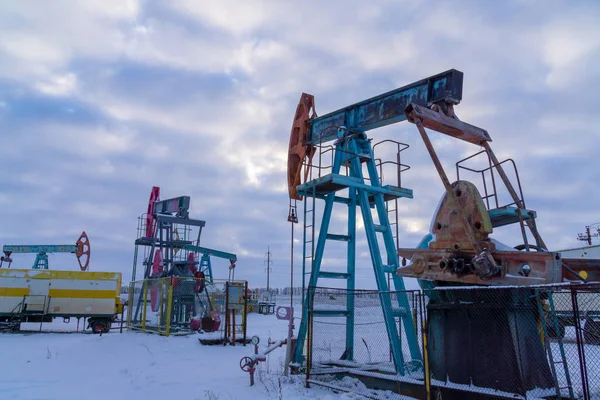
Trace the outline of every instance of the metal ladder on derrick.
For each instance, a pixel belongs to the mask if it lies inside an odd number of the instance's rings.
[[[387,279],[391,273],[395,291],[405,291],[403,279],[395,274],[398,264],[397,248],[388,216],[392,209],[386,206],[386,202],[400,198],[412,198],[412,190],[389,185],[381,185],[371,144],[363,132],[350,131],[341,126],[338,131],[331,173],[298,186],[298,193],[311,199],[305,199],[304,246],[304,273],[310,276],[308,284],[308,295],[304,296],[303,310],[294,359],[296,365],[302,365],[304,348],[308,327],[308,312],[317,317],[344,317],[346,326],[345,349],[341,358],[347,360],[353,360],[354,340],[354,305],[356,241],[356,209],[360,207],[367,239],[395,369],[399,375],[406,375],[406,365],[410,363],[421,363],[421,355],[407,294],[402,292],[392,293]],[[346,281],[347,297],[345,308],[335,309],[312,308],[311,291],[317,287],[319,279],[341,279]],[[341,241],[347,243],[347,263],[345,271],[322,271],[321,266],[327,241]],[[329,229],[333,208],[335,203],[347,205],[348,211],[347,233],[330,233]],[[315,198],[323,199],[325,203],[317,241],[314,249]],[[409,351],[408,356],[402,353],[402,343],[406,340]],[[339,196],[335,193],[348,189],[348,197]],[[347,175],[339,174],[342,166],[347,167]],[[367,167],[368,177],[363,176],[363,165]],[[307,260],[310,260],[310,273],[306,271]],[[376,211],[377,222],[371,213],[373,207]],[[307,247],[315,250],[307,255]],[[305,204],[312,200],[312,209]],[[381,249],[379,238],[384,245]],[[400,320],[399,329],[396,317]],[[386,256],[385,262],[382,253]]]
[[[410,167],[401,163],[401,152],[409,148],[409,146],[403,143],[388,139],[379,142],[373,145],[373,152],[374,156],[376,147],[385,143],[391,143],[396,144],[396,161],[384,161],[381,159],[376,158],[376,165],[379,169],[379,182],[380,186],[384,186],[384,164],[396,164],[397,184],[398,187],[402,187],[402,181],[401,177],[402,173],[411,168]],[[390,227],[392,234],[392,238],[397,248],[399,248],[399,206],[398,197],[385,202],[386,211]],[[391,286],[393,273],[387,273],[388,279],[388,286]]]
[[[307,278],[310,278],[314,256],[315,248],[315,235],[314,228],[316,221],[315,212],[316,202],[315,187],[309,201],[308,195],[304,201],[303,210],[303,243],[302,278],[302,303],[304,306],[306,299],[305,301],[307,286]],[[312,171],[310,174],[310,178],[312,181]]]

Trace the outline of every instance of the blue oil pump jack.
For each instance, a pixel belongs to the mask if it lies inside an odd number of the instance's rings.
[[[531,302],[536,289],[517,291],[514,286],[525,287],[571,280],[586,282],[587,272],[597,268],[599,260],[582,261],[562,258],[558,253],[548,251],[535,223],[536,212],[526,208],[514,161],[517,187],[512,184],[503,166],[490,147],[491,138],[485,130],[458,120],[453,110],[462,98],[462,72],[450,70],[440,74],[320,117],[315,116],[313,95],[302,94],[292,128],[288,158],[288,185],[291,204],[289,221],[294,222],[295,201],[305,197],[314,199],[312,209],[305,208],[303,273],[309,268],[308,295],[303,298],[302,317],[294,353],[294,367],[302,368],[304,364],[304,346],[307,334],[309,311],[315,316],[345,316],[346,336],[342,359],[353,360],[354,320],[353,290],[355,283],[356,208],[360,207],[396,373],[404,375],[421,360],[413,322],[406,312],[409,308],[402,277],[413,277],[430,289],[436,286],[503,286],[514,302],[494,312],[495,326],[516,327],[495,334],[506,343],[503,347],[465,348],[472,360],[469,373],[450,381],[468,385],[481,378],[482,363],[498,362],[506,366],[484,385],[521,395],[534,388],[552,388],[555,364],[563,364],[565,376],[569,374],[561,342],[561,360],[555,362],[551,351],[547,360],[539,333],[541,305]],[[432,230],[415,249],[395,249],[387,204],[401,198],[412,198],[412,191],[401,186],[399,178],[397,186],[383,185],[377,170],[377,163],[366,131],[403,120],[415,124],[446,190],[435,215]],[[449,379],[453,370],[461,370],[463,357],[446,357],[446,349],[460,349],[466,337],[485,337],[489,320],[473,319],[464,325],[464,306],[468,303],[470,312],[489,313],[485,307],[495,302],[491,299],[472,300],[477,291],[469,290],[469,302],[457,303],[458,296],[447,298],[429,295],[428,313],[428,343],[434,343],[440,349],[439,354],[428,358],[433,378],[443,381]],[[480,146],[483,150],[456,163],[457,181],[451,183],[438,158],[425,128]],[[345,279],[348,295],[346,308],[336,310],[311,307],[312,295],[319,279]],[[495,172],[514,202],[499,206],[496,182],[483,198],[473,183],[459,179],[461,169],[486,176]],[[340,240],[348,243],[346,272],[341,273],[320,270],[327,240]],[[520,225],[523,242],[513,250],[499,249],[489,236],[494,228],[514,224]],[[334,155],[330,174],[321,176],[321,161],[317,166],[319,178],[309,179],[313,158],[319,151],[319,159],[324,155],[323,144],[331,141]],[[334,203],[348,205],[348,234],[328,233]],[[307,228],[315,226],[315,199],[323,199],[325,204],[317,242],[314,249],[314,232],[307,238]],[[480,154],[486,155],[490,166],[481,170],[470,169],[463,163]],[[556,387],[557,397],[562,396],[561,389],[567,389],[573,399],[573,389],[569,382],[566,387]],[[526,346],[519,347],[517,336],[533,338]],[[386,273],[393,276],[394,290],[385,278]],[[402,340],[407,342],[409,354],[402,353]],[[390,290],[398,291],[395,305],[390,296]],[[536,369],[521,368],[522,359]],[[527,229],[537,244],[529,244]],[[374,220],[370,211],[374,206],[378,221]],[[453,337],[446,333],[458,331],[462,333]],[[338,194],[348,189],[347,198]],[[398,160],[398,176],[403,167]],[[399,267],[398,255],[404,258]],[[560,329],[554,319],[555,332]],[[340,173],[342,167],[346,167],[346,174]],[[367,176],[362,175],[366,165]]]
[[[303,93],[297,108],[291,133],[288,157],[288,187],[291,201],[302,200],[303,196],[324,200],[325,204],[316,245],[308,245],[307,228],[314,226],[315,208],[307,210],[305,200],[303,276],[309,275],[308,290],[316,287],[319,279],[345,279],[348,292],[346,309],[340,310],[313,310],[313,315],[338,316],[345,319],[346,333],[344,358],[352,361],[354,348],[354,308],[353,295],[356,279],[356,211],[360,208],[390,345],[391,353],[397,374],[406,375],[408,365],[423,365],[407,295],[401,291],[394,296],[389,292],[405,290],[403,278],[395,273],[399,266],[397,248],[388,215],[387,202],[403,198],[413,198],[412,190],[392,185],[382,185],[371,143],[366,134],[370,130],[406,120],[405,109],[409,104],[430,105],[458,104],[462,97],[463,73],[453,69],[319,117],[314,114],[314,96]],[[347,242],[347,262],[345,272],[322,271],[321,266],[327,241]],[[313,157],[327,142],[333,142],[334,157],[330,174],[308,180]],[[302,368],[305,360],[304,349],[308,326],[309,295],[303,298],[302,318],[299,329],[293,360],[296,368]],[[334,203],[347,204],[348,218],[348,231],[344,234],[330,233],[329,229]],[[407,341],[408,355],[402,352],[402,340]],[[338,192],[348,189],[348,197],[343,197]],[[377,222],[370,213],[373,206],[376,212]],[[392,280],[394,288],[390,287],[386,276]],[[342,167],[346,168],[347,174],[339,173]],[[368,176],[362,174],[365,165]],[[307,286],[303,278],[303,290]]]
[[[72,253],[76,255],[81,270],[84,271],[88,270],[90,255],[90,245],[89,238],[84,230],[75,244],[65,245],[3,245],[3,251],[4,255],[0,259],[0,268],[4,262],[8,262],[8,269],[12,263],[11,254],[24,253],[35,253],[36,257],[32,269],[48,269],[49,265],[48,260],[48,253]]]

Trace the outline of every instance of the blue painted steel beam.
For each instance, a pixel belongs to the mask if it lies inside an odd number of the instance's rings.
[[[186,245],[182,247],[184,250],[192,252],[219,258],[230,260],[237,261],[237,256],[234,254],[226,252],[198,246],[190,245]]]
[[[153,211],[154,215],[165,213],[169,214],[182,211],[188,211],[190,206],[190,196],[180,196],[178,197],[155,202]]]
[[[74,253],[78,250],[76,245],[3,245],[3,252],[22,253]]]
[[[405,120],[406,116],[404,110],[411,102],[422,105],[444,101],[458,104],[462,98],[463,73],[453,69],[391,91],[308,121],[307,143],[316,144],[327,142],[337,138],[337,127],[344,126],[351,130],[367,131]]]

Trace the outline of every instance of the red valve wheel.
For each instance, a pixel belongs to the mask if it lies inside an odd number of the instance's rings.
[[[254,365],[254,361],[251,357],[245,356],[247,357],[243,357],[240,361],[240,368],[245,372],[250,372]]]

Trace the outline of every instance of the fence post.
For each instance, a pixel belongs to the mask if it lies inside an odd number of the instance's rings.
[[[141,326],[142,328],[142,332],[145,332],[145,328],[147,312],[147,298],[148,280],[144,280],[142,289],[143,291],[143,305],[142,318],[142,322]]]
[[[225,339],[224,343],[225,345],[230,338],[230,324],[229,317],[230,319],[229,304],[229,281],[225,281],[225,325],[224,329],[225,333]]]
[[[167,294],[167,300],[166,321],[165,332],[167,337],[169,336],[170,332],[171,319],[172,305],[173,283],[172,277],[171,279],[166,281],[169,283]]]
[[[134,291],[135,287],[135,282],[130,282],[129,289],[128,297],[127,314],[127,330],[131,330],[131,326],[132,310]]]
[[[587,377],[587,368],[585,356],[584,343],[584,339],[581,332],[579,308],[578,304],[577,295],[577,290],[574,285],[570,285],[572,305],[575,323],[576,338],[577,344],[577,348],[579,357],[580,365],[581,381],[583,396],[583,400],[590,400],[589,385]]]
[[[243,345],[246,346],[247,338],[247,317],[248,309],[247,311],[248,303],[248,283],[249,282],[245,281],[244,288],[244,295],[243,320],[242,325],[243,323]]]
[[[424,292],[420,294],[421,299],[422,315],[422,335],[423,357],[424,378],[425,388],[425,400],[431,400],[431,376],[429,366],[429,357],[427,337],[428,322],[428,318],[424,303],[425,303],[424,298],[425,294]]]
[[[307,313],[308,321],[306,343],[307,350],[306,351],[306,380],[305,387],[309,389],[309,381],[308,383],[311,368],[312,366],[312,353],[313,331],[313,313],[312,313],[314,297],[314,289],[311,287],[309,287],[307,295],[309,296],[308,301],[308,308]],[[291,343],[288,343],[288,346],[291,346]],[[300,349],[301,352],[304,349]],[[295,350],[298,351],[297,347]],[[290,351],[291,354],[291,348]]]
[[[124,314],[124,310],[122,307],[121,312],[120,329],[120,333],[124,332],[123,331]],[[123,305],[120,306],[124,307]]]
[[[167,282],[167,279],[163,278],[159,280],[160,284],[160,289],[159,294],[160,298],[159,311],[159,317],[157,323],[157,330],[160,336],[161,332],[161,328],[162,322],[164,319],[165,323],[165,334],[166,332],[166,325],[167,325],[164,300],[165,290],[165,286]]]

